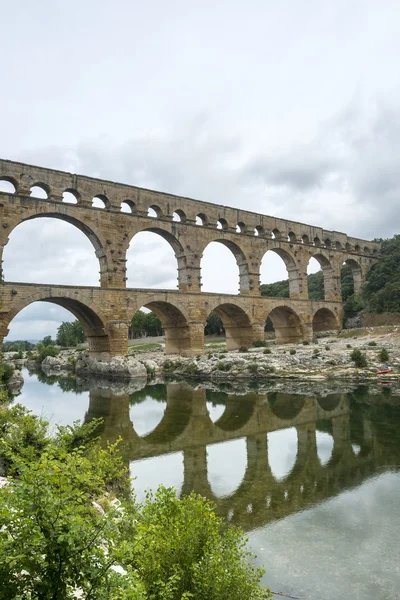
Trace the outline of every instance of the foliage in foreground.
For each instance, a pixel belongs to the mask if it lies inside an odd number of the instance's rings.
[[[19,406],[0,412],[0,465],[10,477],[8,485],[0,489],[0,600],[69,600],[80,589],[81,598],[95,600],[206,600],[257,600],[271,597],[268,591],[258,586],[263,571],[252,566],[243,534],[217,517],[208,501],[194,494],[178,500],[174,491],[162,487],[143,504],[139,506],[131,495],[129,481],[116,445],[103,449],[91,438],[98,421],[88,425],[59,428],[51,438],[48,434],[47,424]]]

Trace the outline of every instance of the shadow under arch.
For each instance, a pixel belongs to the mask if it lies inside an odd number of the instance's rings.
[[[276,392],[272,392],[268,394],[269,404],[274,415],[283,420],[291,420],[300,414],[304,406],[306,400],[306,396],[300,395],[293,396],[293,395]]]
[[[300,287],[301,279],[300,274],[293,256],[287,251],[283,249],[279,248],[275,248],[271,247],[264,254],[261,261],[260,266],[260,272],[261,270],[263,261],[271,252],[279,256],[282,260],[286,268],[287,273],[289,282],[289,297],[294,298],[298,297],[301,291]]]
[[[304,337],[303,327],[299,316],[288,306],[283,305],[274,308],[267,316],[271,321],[275,332],[276,343],[280,344],[287,343],[297,343],[302,341]]]
[[[235,431],[240,429],[246,425],[253,415],[257,400],[257,396],[254,394],[249,394],[243,397],[229,396],[227,397],[226,406],[224,411],[220,418],[214,422],[214,426],[224,431]]]
[[[45,302],[55,304],[67,310],[71,313],[81,322],[89,348],[89,352],[94,353],[109,353],[110,350],[108,334],[106,328],[106,320],[102,314],[102,311],[96,306],[91,307],[79,300],[64,295],[56,296],[53,295],[49,296],[49,290],[44,289],[43,292],[35,294],[24,301],[18,304],[8,313],[9,319],[8,326],[15,316],[25,308],[35,302]],[[50,292],[54,295],[54,289]]]
[[[249,317],[242,307],[232,303],[222,303],[212,308],[209,312],[215,312],[220,318],[222,320],[226,336],[226,346],[228,350],[235,350],[241,347],[251,347],[253,340],[253,328]]]
[[[93,229],[83,222],[76,218],[64,213],[50,212],[45,212],[47,213],[32,214],[13,223],[10,227],[8,233],[8,238],[21,224],[38,219],[48,218],[52,219],[53,218],[67,223],[75,227],[83,233],[91,243],[95,251],[95,255],[99,262],[100,276],[101,284],[106,277],[108,270],[108,263],[106,253],[104,249],[104,245]],[[4,271],[4,261],[3,263],[3,273]],[[2,250],[4,253],[4,248]]]
[[[186,317],[180,309],[170,302],[159,300],[152,300],[142,305],[154,312],[161,322],[165,335],[165,354],[174,354],[191,355],[192,348],[191,331]]]
[[[351,273],[353,278],[354,290],[355,293],[359,292],[363,282],[363,275],[362,268],[359,262],[353,258],[347,258],[343,263],[349,267],[350,267]]]
[[[312,326],[313,332],[318,332],[336,330],[340,329],[340,321],[339,323],[338,318],[334,313],[334,312],[327,308],[320,308],[314,314],[312,322]]]
[[[222,238],[217,237],[216,239],[211,239],[202,250],[202,255],[211,244],[216,243],[221,244],[230,250],[234,257],[238,268],[239,276],[239,293],[248,292],[250,288],[249,275],[249,268],[247,259],[244,253],[240,247],[234,242],[230,240]]]
[[[332,411],[338,407],[341,401],[343,396],[340,394],[330,394],[328,395],[323,397],[319,396],[317,396],[317,401],[319,405],[323,410],[328,412]]]

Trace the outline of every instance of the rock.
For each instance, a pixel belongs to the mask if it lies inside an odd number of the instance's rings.
[[[48,356],[42,361],[41,366],[42,369],[46,374],[64,372],[72,372],[75,370],[75,366],[76,360],[75,356],[68,352],[68,353],[61,352],[56,356]]]
[[[15,369],[13,373],[7,383],[7,387],[13,396],[17,395],[19,394],[24,383],[24,379],[20,371],[16,369]]]
[[[88,352],[81,352],[76,364],[76,373],[80,375],[92,374],[112,379],[117,378],[125,379],[138,378],[147,378],[147,373],[145,365],[132,356],[122,356],[114,357],[108,361],[99,360],[91,357]]]

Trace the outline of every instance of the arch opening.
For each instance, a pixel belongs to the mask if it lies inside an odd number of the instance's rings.
[[[312,256],[309,261],[307,267],[307,280],[308,298],[311,300],[324,300],[325,295],[324,286],[324,274],[322,270],[320,262]]]
[[[203,255],[201,261],[202,285],[203,291],[233,294],[238,294],[238,291],[242,292],[249,290],[249,273],[247,261],[241,249],[235,243],[228,240],[221,239],[210,242],[203,251]],[[218,265],[218,270],[214,267]]]
[[[133,214],[136,213],[136,203],[131,200],[128,199],[121,202],[121,212]]]
[[[147,228],[134,235],[130,242],[126,257],[126,274],[129,287],[157,289],[178,289],[177,271],[180,278],[186,266],[183,248],[177,239],[170,233],[158,228]]]
[[[223,230],[225,231],[229,229],[228,223],[227,222],[224,218],[220,218],[217,222],[217,229]]]
[[[210,445],[207,446],[208,479],[211,489],[217,498],[226,498],[232,496],[239,488],[245,476],[247,465],[247,453],[246,442],[244,438]]]
[[[200,214],[196,215],[196,221],[195,219],[196,225],[202,226],[206,226],[208,224],[208,220],[205,214],[203,213],[198,213]]]
[[[334,445],[334,441],[333,437],[329,433],[320,431],[316,431],[316,439],[317,455],[321,466],[326,466],[329,462],[332,456]]]
[[[69,346],[68,337],[63,336],[63,332],[59,330],[60,325],[73,321],[72,316],[80,322],[88,345],[89,352],[96,355],[110,352],[108,336],[104,321],[95,310],[77,299],[64,296],[54,296],[48,297],[44,291],[33,298],[16,305],[9,315],[10,319],[9,325],[10,331],[6,339],[18,337],[19,328],[24,328],[24,337],[19,339],[26,339],[29,335],[32,339],[45,338],[39,332],[48,336],[54,336],[54,342],[58,341],[60,345],[64,345],[66,339]],[[48,309],[43,308],[45,303],[53,306]]]
[[[277,392],[268,393],[268,400],[274,415],[283,420],[292,420],[300,414],[305,404],[305,396],[288,394]]]
[[[159,218],[163,216],[162,211],[160,207],[156,205],[152,205],[148,208],[147,215],[148,216],[152,218]]]
[[[335,330],[340,329],[340,325],[334,313],[330,310],[326,308],[319,308],[314,315],[312,323],[313,333]]]
[[[328,258],[322,254],[316,253],[311,256],[308,264],[310,265],[310,274],[314,275],[310,280],[316,285],[309,287],[309,295],[311,291],[316,297],[309,299],[322,299],[329,300],[336,299],[339,292],[335,278],[335,272]],[[319,263],[320,269],[322,271],[322,275],[318,275],[318,271],[315,271],[316,267],[316,262]]]
[[[342,297],[344,301],[351,295],[360,291],[363,281],[363,276],[361,266],[355,259],[350,258],[345,260],[342,266],[341,275],[341,279]]]
[[[248,348],[252,346],[254,336],[251,322],[249,317],[243,309],[233,304],[227,303],[225,304],[221,304],[214,308],[212,312],[216,313],[222,321],[225,330],[227,350],[235,350],[244,347]]]
[[[268,449],[268,461],[272,475],[278,483],[285,480],[293,470],[296,463],[298,443],[297,432],[295,427],[291,427],[267,433]]]
[[[186,215],[183,210],[178,209],[173,212],[173,216],[172,220],[176,222],[182,222],[182,223],[186,221]]]
[[[15,194],[17,189],[17,182],[11,178],[5,177],[1,177],[0,175],[0,192],[10,194]]]
[[[286,251],[279,248],[275,248],[267,251],[262,258],[260,269],[260,278],[261,284],[260,288],[262,296],[275,297],[298,297],[301,292],[301,282],[299,272],[293,257]]]
[[[193,349],[191,331],[187,319],[180,309],[168,302],[164,301],[152,301],[142,306],[154,313],[161,323],[164,331],[165,339],[165,354],[178,354],[190,356],[197,350]]]
[[[109,200],[106,195],[102,194],[97,194],[92,200],[92,207],[101,209],[105,209],[109,208],[110,204]]]
[[[268,317],[272,323],[275,334],[276,343],[280,344],[289,343],[300,343],[304,338],[304,331],[299,316],[290,308],[286,306],[280,306],[275,308],[269,313]]]
[[[46,184],[40,183],[35,183],[30,189],[30,196],[33,197],[43,199],[48,199],[50,193],[50,189]]]
[[[247,229],[246,224],[242,222],[238,222],[238,224],[236,226],[236,232],[239,233],[246,233]]]
[[[107,259],[101,243],[95,233],[83,223],[65,214],[47,213],[34,215],[19,223],[11,232],[9,240],[4,249],[4,272],[8,281],[20,281],[28,283],[47,283],[54,284],[99,286],[98,273],[100,264],[100,276],[107,275]],[[68,240],[67,248],[63,241]],[[26,240],[30,240],[28,247]]]
[[[73,204],[77,204],[79,199],[79,195],[77,191],[70,189],[68,189],[63,192],[62,201],[66,203]]]

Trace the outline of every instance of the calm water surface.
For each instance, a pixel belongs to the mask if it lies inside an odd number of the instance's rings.
[[[102,437],[111,441],[122,436],[124,457],[129,466],[138,498],[143,499],[146,491],[162,484],[176,488],[178,494],[185,494],[193,490],[215,501],[219,514],[246,530],[258,561],[267,568],[265,583],[274,590],[312,600],[390,600],[400,598],[400,436],[400,397],[389,389],[383,389],[381,394],[372,393],[366,388],[357,388],[346,393],[263,393],[254,389],[235,394],[182,383],[152,384],[130,394],[104,389],[79,390],[73,380],[43,379],[24,371],[25,383],[18,401],[55,423],[66,424],[98,417],[103,417]]]

